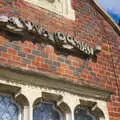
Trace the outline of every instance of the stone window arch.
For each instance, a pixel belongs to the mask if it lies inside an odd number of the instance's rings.
[[[71,0],[23,0],[29,2],[33,4],[38,7],[40,7],[55,13],[59,15],[61,15],[70,19],[75,20],[75,12],[73,8],[72,7]]]
[[[96,120],[105,120],[105,117],[103,111],[98,107],[97,107],[91,112],[96,118]]]
[[[74,114],[75,120],[96,120],[95,116],[91,114],[88,108],[78,106],[75,110]]]
[[[0,94],[0,120],[20,120],[21,119],[20,116],[20,107],[15,101],[12,97],[12,96],[5,94]]]
[[[59,107],[62,112],[63,113],[64,113],[65,120],[72,120],[72,118],[71,113],[72,115],[70,107],[67,105],[68,104],[63,101],[59,103],[57,103]]]
[[[61,111],[57,106],[56,102],[52,100],[43,100],[43,98],[40,98],[36,100],[33,106],[33,120],[64,120],[64,115]]]
[[[46,105],[46,109],[43,110],[48,113],[48,112],[52,111],[50,112],[54,113],[52,114],[57,116],[56,119],[55,119],[53,115],[53,118],[50,120],[68,120],[72,120],[72,115],[71,110],[67,103],[64,101],[64,97],[58,94],[43,92],[42,91],[42,96],[36,99],[33,104],[33,120],[38,120],[40,120],[36,118],[37,117],[41,118],[40,117],[42,116],[39,116],[40,114],[44,116],[44,113],[41,113],[43,107],[44,108]],[[49,116],[47,119],[46,117],[45,120],[47,120],[48,120]],[[39,119],[42,120],[44,120],[44,119]],[[39,113],[39,115],[36,114]]]
[[[22,94],[19,94],[15,96],[15,100],[19,105],[21,108],[21,120],[29,120],[29,102],[27,98],[25,98],[27,97]]]
[[[74,119],[77,120],[105,120],[105,118],[104,114],[101,109],[98,108],[100,107],[98,107],[96,102],[88,101],[80,100],[80,104],[77,106],[76,107],[74,111]]]

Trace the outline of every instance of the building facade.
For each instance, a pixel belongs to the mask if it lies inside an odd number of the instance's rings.
[[[22,0],[0,0],[0,119],[3,120],[120,120],[120,36],[120,28],[104,10],[99,6],[95,0]]]

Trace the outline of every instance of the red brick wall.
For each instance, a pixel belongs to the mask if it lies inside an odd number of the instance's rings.
[[[40,44],[34,44],[26,39],[23,41],[10,41],[9,37],[7,37],[4,31],[0,30],[0,64],[3,64],[11,66],[20,67],[25,69],[41,71],[47,72],[54,75],[61,76],[65,78],[69,78],[74,82],[82,84],[82,83],[114,91],[114,93],[111,98],[111,102],[108,102],[108,106],[110,118],[110,120],[120,120],[120,80],[119,76],[120,72],[120,38],[118,34],[114,30],[108,22],[100,14],[94,7],[90,1],[91,0],[72,0],[72,4],[75,10],[76,17],[75,21],[70,20],[63,17],[59,16],[40,8],[38,9],[30,4],[26,3],[22,0],[0,0],[0,14],[11,16],[17,16],[22,17],[27,20],[32,21],[33,23],[41,25],[48,29],[51,32],[55,32],[59,31],[63,32],[67,34],[68,33],[80,40],[85,41],[93,47],[97,44],[102,45],[102,52],[97,56],[97,60],[92,59],[88,61],[74,56],[65,56],[55,50],[52,46],[48,45]]]

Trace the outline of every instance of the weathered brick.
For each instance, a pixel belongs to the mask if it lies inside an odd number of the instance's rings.
[[[51,63],[55,66],[59,67],[60,66],[60,62],[54,61]]]
[[[31,60],[24,58],[22,59],[22,63],[27,64],[31,64]]]
[[[17,45],[13,44],[12,43],[11,47],[18,51],[22,50],[21,49],[21,47]]]
[[[41,54],[39,50],[32,50],[32,54],[35,55],[40,56]]]
[[[50,64],[52,64],[52,60],[46,59],[45,58],[45,63]]]
[[[27,57],[28,59],[33,60],[35,59],[35,56],[31,54],[28,54]]]
[[[23,52],[27,53],[31,53],[31,49],[29,48],[25,48],[24,47]]]
[[[58,68],[59,67],[53,65],[49,68],[53,71],[51,72],[56,72]]]
[[[6,53],[2,53],[2,55],[4,58],[11,59],[12,56],[10,54]]]
[[[35,61],[43,63],[41,62],[44,62],[44,58],[39,56],[38,55],[35,59]]]
[[[0,51],[5,52],[7,52],[7,48],[3,46],[0,46]]]
[[[25,57],[27,55],[21,51],[18,51],[18,56]]]
[[[17,53],[17,51],[16,50],[12,48],[8,48],[8,53],[14,55],[18,54]]]

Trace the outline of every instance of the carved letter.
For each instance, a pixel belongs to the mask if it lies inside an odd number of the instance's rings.
[[[66,43],[66,38],[64,34],[65,33],[60,32],[56,32],[58,33],[55,33],[55,39],[56,43],[61,45]]]
[[[49,36],[49,34],[46,28],[45,30],[43,27],[42,32],[42,36],[46,38],[50,37]]]
[[[69,35],[68,34],[66,38],[68,43],[69,44],[71,45],[74,46],[76,45],[74,39],[74,38]]]

